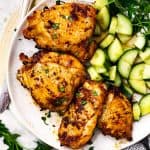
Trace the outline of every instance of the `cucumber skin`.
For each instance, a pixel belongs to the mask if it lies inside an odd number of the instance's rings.
[[[120,58],[119,57],[118,64],[117,64],[117,69],[120,75],[121,75],[121,77],[125,78],[125,79],[128,79],[129,75],[131,71],[131,69],[134,62],[131,63],[131,64],[129,64],[128,62],[125,61],[127,64],[131,65],[130,70],[128,76],[125,76],[120,72],[120,69],[119,69],[119,63],[122,63],[120,62],[122,58],[123,59],[123,58],[126,54],[134,50],[135,52],[137,52],[137,55],[138,55],[139,52],[138,51],[137,49],[130,49],[124,52],[124,53],[120,56]],[[137,56],[136,57],[137,57]],[[123,60],[122,60],[123,61]]]
[[[108,55],[110,59],[113,63],[118,61],[118,60],[121,56],[123,53],[123,51],[122,46],[120,42],[116,37],[113,42],[109,45],[108,50]]]
[[[130,87],[129,88],[127,83],[127,85],[123,84],[122,83],[120,88],[123,94],[130,100],[132,99],[133,93],[134,93]],[[130,90],[130,91],[129,92],[129,90]]]
[[[120,14],[117,14],[118,21],[117,32],[117,33],[127,35],[132,35],[133,29],[132,23],[131,22],[128,17],[125,16],[125,15],[118,13]],[[123,27],[126,25],[128,27]],[[123,23],[125,24],[122,24]]]
[[[101,29],[105,31],[108,27],[110,22],[110,15],[109,10],[106,6],[102,8],[98,13],[96,17],[97,20],[101,28]]]
[[[132,89],[136,92],[140,94],[145,95],[147,93],[147,89],[146,84],[145,84],[145,88],[146,88],[144,92],[142,92],[138,90],[134,87],[133,86],[131,82],[134,81],[139,81],[137,80],[128,80],[128,82]],[[142,81],[145,83],[145,82],[144,81],[145,80],[140,80]]]
[[[143,78],[144,65],[146,64],[143,63],[140,63],[133,65],[131,70],[129,74],[129,79],[132,80],[143,80],[144,82]],[[133,69],[137,69],[134,67],[139,67],[140,65],[142,69],[143,67],[143,70],[139,70],[142,71],[142,72],[143,73],[139,75],[137,74],[136,73],[137,77],[136,79],[134,75],[133,77],[132,73],[133,71]],[[132,74],[132,77],[131,76]],[[141,75],[141,76],[140,77],[140,75]],[[140,73],[141,73],[141,72],[140,72]]]
[[[99,10],[101,10],[104,6],[108,4],[108,0],[96,0],[93,7]]]
[[[146,94],[146,95],[142,97],[139,103],[139,104],[141,111],[141,115],[143,116],[149,114],[150,114],[150,94]],[[146,99],[148,96],[149,100],[148,98],[149,102],[146,102],[144,101],[148,99]],[[145,112],[145,109],[149,109],[147,110]],[[145,107],[146,104],[147,107]],[[148,104],[148,105],[147,106],[147,104]],[[143,107],[144,107],[144,108],[143,109]]]
[[[135,121],[139,121],[140,120],[141,112],[140,107],[138,103],[139,102],[135,102],[134,104],[133,102],[133,117]]]

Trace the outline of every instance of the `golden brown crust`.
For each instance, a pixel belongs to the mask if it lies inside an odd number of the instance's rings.
[[[72,148],[79,148],[88,142],[92,136],[92,135],[97,123],[97,119],[101,114],[104,101],[106,93],[106,87],[103,83],[99,83],[94,81],[86,81],[76,94],[76,97],[74,101],[65,113],[62,120],[59,130],[59,138],[62,145],[64,145],[68,146]]]
[[[72,56],[64,54],[59,54],[54,52],[50,52],[42,51],[35,54],[30,58],[23,54],[20,54],[20,58],[22,61],[24,65],[19,69],[17,74],[17,78],[21,83],[24,87],[25,87],[30,91],[32,96],[36,102],[37,103],[39,104],[41,108],[49,109],[52,111],[61,111],[65,110],[70,103],[73,97],[74,93],[74,92],[79,85],[85,80],[86,75],[85,70],[83,66],[77,59]]]
[[[48,9],[40,10],[35,11],[32,15],[28,17],[27,22],[28,23],[27,28],[23,30],[24,37],[28,39],[34,39],[34,40],[39,48],[46,49],[54,51],[61,51],[73,54],[75,56],[81,60],[83,62],[92,57],[93,54],[96,48],[96,43],[93,41],[91,41],[91,37],[93,33],[95,25],[95,21],[96,11],[92,6],[86,4],[68,3],[64,3],[66,4],[58,5],[54,6]]]
[[[99,128],[100,128],[104,135],[108,135],[118,138],[116,139],[125,138],[129,140],[132,140],[132,126],[133,120],[132,107],[130,103],[127,99],[119,90],[115,88],[116,89],[111,90],[108,95],[106,105],[101,117],[99,118],[98,123]]]

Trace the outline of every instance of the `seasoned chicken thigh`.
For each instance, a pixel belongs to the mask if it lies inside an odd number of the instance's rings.
[[[104,110],[101,117],[99,117],[98,124],[99,128],[100,128],[104,135],[108,135],[118,138],[116,139],[125,138],[131,141],[132,137],[132,127],[133,119],[132,108],[130,103],[124,95],[117,89],[114,89],[109,92],[106,102],[106,107],[105,105]]]
[[[42,109],[43,108],[48,109],[52,111],[62,111],[66,109],[70,103],[73,97],[75,91],[77,87],[81,84],[82,84],[85,79],[86,75],[85,70],[81,63],[75,58],[72,56],[64,54],[60,54],[53,52],[44,52],[42,51],[35,54],[30,58],[23,54],[20,54],[20,58],[22,61],[24,65],[19,69],[17,74],[17,78],[21,83],[21,84],[29,90],[36,103],[38,103]]]
[[[92,57],[96,47],[96,43],[95,42],[91,40],[91,38],[93,34],[95,25],[96,11],[92,6],[87,4],[71,3],[67,3],[60,5],[56,5],[50,8],[42,10],[38,10],[34,12],[31,16],[28,17],[27,22],[27,27],[23,30],[24,37],[28,39],[32,39],[36,42],[38,47],[41,48],[53,51],[62,51],[68,53],[70,53],[75,56],[83,62]]]
[[[104,101],[106,93],[106,87],[103,83],[99,83],[94,81],[86,81],[83,85],[83,86],[79,88],[78,92],[76,93],[76,97],[74,101],[70,106],[68,110],[65,113],[62,119],[62,121],[59,130],[59,138],[62,145],[64,145],[68,146],[72,148],[79,148],[88,142],[92,136],[94,130],[96,126],[98,116],[101,116],[102,110],[102,108]]]

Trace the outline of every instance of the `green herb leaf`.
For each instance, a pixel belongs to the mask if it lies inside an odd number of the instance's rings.
[[[96,90],[93,90],[92,92],[93,96],[98,96],[98,94]]]
[[[49,111],[45,113],[46,117],[49,118],[51,117],[51,111]]]
[[[58,38],[56,33],[52,34],[52,39],[57,39]]]
[[[35,150],[55,150],[53,148],[46,144],[42,142],[37,141],[39,142],[37,142],[38,145]]]
[[[48,125],[46,122],[46,118],[47,117],[43,116],[41,118],[46,125]]]
[[[92,146],[88,149],[90,150],[94,150],[94,146]]]
[[[45,73],[48,74],[49,73],[49,69],[45,69]]]
[[[87,101],[86,100],[82,100],[81,103],[83,105],[87,104]]]
[[[78,98],[81,96],[80,92],[77,92],[76,95],[77,99]]]
[[[60,93],[61,92],[65,92],[65,88],[66,87],[62,86],[60,87],[59,88]]]
[[[7,146],[8,144],[9,149],[8,147],[8,150],[23,150],[23,149],[17,141],[16,139],[20,136],[17,134],[13,134],[9,132],[9,131],[1,121],[0,119],[0,137],[4,137],[4,142]]]
[[[57,99],[54,103],[55,106],[59,106],[63,104],[63,102],[67,99],[63,98],[59,98],[61,99]]]
[[[0,119],[0,137],[3,137],[4,139],[4,143],[9,146],[8,150],[23,150],[23,147],[17,142],[17,138],[21,135],[11,133],[5,126],[1,121]],[[53,148],[46,144],[42,142],[37,141],[39,142],[37,142],[38,145],[35,150],[53,150]]]
[[[70,21],[74,21],[73,20],[72,16],[62,15],[61,16],[62,18]]]
[[[52,28],[56,30],[56,29],[60,29],[59,28],[60,23],[53,23],[52,26]]]

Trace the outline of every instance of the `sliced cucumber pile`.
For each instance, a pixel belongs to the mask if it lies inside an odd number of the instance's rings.
[[[150,77],[150,45],[147,44],[148,42],[143,33],[133,33],[133,26],[131,21],[124,15],[119,13],[115,16],[111,16],[109,12],[109,0],[95,0],[94,6],[97,10],[96,22],[95,30],[93,38],[96,42],[98,47],[90,61],[90,66],[87,70],[92,80],[98,81],[102,80],[110,85],[119,87],[122,92],[126,97],[132,101],[134,98],[135,93],[140,94],[142,98],[139,102],[133,103],[133,114],[134,120],[138,121],[140,118],[142,116],[150,113],[150,93]]]

